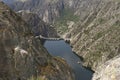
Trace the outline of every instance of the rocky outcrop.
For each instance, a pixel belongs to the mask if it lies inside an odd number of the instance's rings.
[[[34,80],[38,79],[43,80],[74,80],[73,73],[71,73],[71,69],[68,66],[64,60],[58,58],[54,58],[48,54],[46,50],[43,47],[40,42],[40,40],[34,38],[33,35],[33,34],[28,26],[30,26],[24,22],[21,17],[20,17],[16,14],[8,7],[2,2],[0,2],[0,80]]]
[[[120,60],[120,56],[119,56],[115,57],[115,58],[108,61],[102,65],[100,65],[97,69],[95,74],[94,75],[92,80],[119,80],[120,78],[120,70],[119,72],[120,68],[120,62],[119,64]]]
[[[40,19],[38,15],[31,12],[22,10],[23,11],[19,11],[17,12],[22,18],[24,20],[28,23],[26,24],[29,24],[31,30],[34,34],[36,36],[41,35],[45,37],[59,37],[57,34],[57,33],[54,27],[53,26],[46,23]]]

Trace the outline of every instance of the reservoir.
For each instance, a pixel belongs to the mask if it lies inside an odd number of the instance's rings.
[[[65,59],[68,64],[73,70],[74,71],[76,80],[91,80],[93,73],[92,71],[87,69],[83,67],[80,63],[82,63],[82,62],[78,56],[72,52],[72,50],[69,44],[65,43],[64,40],[54,41],[52,41],[46,40],[44,44],[44,46],[47,50],[52,56],[58,56]]]

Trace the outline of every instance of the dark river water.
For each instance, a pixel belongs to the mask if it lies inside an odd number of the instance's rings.
[[[73,53],[71,48],[69,44],[66,43],[62,40],[59,41],[45,41],[44,47],[47,49],[50,54],[54,56],[58,56],[64,58],[73,70],[74,71],[76,80],[91,80],[93,73],[93,72],[81,66],[83,65],[77,63],[82,61],[80,59],[76,54]]]

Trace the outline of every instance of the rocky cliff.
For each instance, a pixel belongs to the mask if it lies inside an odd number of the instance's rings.
[[[84,58],[85,64],[83,64],[89,67],[93,67],[92,68],[94,71],[98,65],[102,64],[106,61],[118,55],[120,51],[119,52],[120,44],[120,31],[119,33],[120,27],[120,2],[118,1],[102,1],[97,5],[99,6],[95,7],[97,9],[94,9],[90,12],[89,13],[84,20],[77,23],[70,32],[71,38],[72,40],[73,50],[77,52],[76,53]]]
[[[81,2],[81,6],[83,7],[77,7],[79,8],[76,13],[80,16],[80,19],[78,23],[74,25],[72,29],[70,31],[67,36],[71,37],[71,44],[73,47],[73,51],[75,51],[78,55],[83,57],[84,59],[84,65],[88,67],[91,67],[95,72],[93,79],[94,80],[119,80],[119,74],[120,76],[119,69],[119,57],[118,55],[120,54],[120,1],[118,0],[91,0],[89,1],[85,0]],[[84,4],[82,3],[85,2]],[[117,55],[118,57],[116,58]]]
[[[6,1],[11,7],[11,8],[15,10],[15,11],[24,10],[30,10],[28,11],[33,12],[39,15],[39,17],[45,21],[46,22],[53,22],[55,19],[55,17],[58,17],[62,11],[64,7],[63,2],[63,0],[35,0],[37,1],[31,0],[10,0],[11,1],[11,2],[7,2],[10,1],[8,0],[5,0],[5,3]],[[12,2],[12,3],[12,4],[10,3]]]
[[[119,80],[120,78],[120,70],[119,72],[120,68],[120,62],[119,64],[120,60],[120,56],[118,56],[106,62],[102,65],[100,65],[97,69],[95,74],[94,75],[92,80]]]
[[[69,31],[70,30],[72,25],[73,25],[73,23],[75,23],[79,21],[79,24],[81,21],[81,23],[85,21],[86,20],[88,16],[92,15],[93,12],[97,12],[96,13],[102,8],[105,3],[111,1],[109,0],[110,1],[104,0],[90,0],[92,1],[88,0],[35,0],[37,1],[31,0],[2,0],[9,4],[12,9],[16,11],[23,10],[27,10],[34,13],[38,14],[41,19],[46,22],[53,23],[58,30],[58,32],[62,34]],[[117,1],[119,0],[115,0]],[[72,24],[71,23],[72,20]]]
[[[18,11],[17,13],[21,16],[24,21],[25,19],[25,23],[26,21],[28,25],[29,24],[31,30],[34,34],[34,35],[38,36],[36,35],[43,35],[45,37],[59,37],[57,34],[57,33],[54,27],[53,26],[46,23],[40,19],[38,15],[31,12],[22,10],[23,11]]]
[[[58,33],[63,34],[67,31],[68,31],[69,27],[70,29],[71,27],[73,24],[73,23],[77,22],[79,18],[78,16],[74,14],[75,8],[74,8],[77,3],[76,1],[78,0],[35,0],[37,1],[31,0],[2,0],[5,2],[14,10],[17,11],[24,10],[28,10],[28,11],[39,15],[39,16],[43,21],[54,25],[56,28],[58,32]],[[72,25],[71,23],[72,21]]]
[[[59,33],[66,33],[67,31],[67,37],[71,38],[71,44],[73,47],[73,49],[78,55],[83,57],[84,59],[84,65],[88,67],[90,67],[94,70],[98,69],[96,68],[103,64],[107,61],[110,60],[116,56],[118,56],[120,52],[120,2],[119,0],[56,0],[56,2],[58,1],[61,3],[62,1],[62,6],[58,6],[60,7],[60,12],[58,7],[57,9],[56,7],[57,14],[58,12],[60,16],[60,18],[59,18],[55,20],[59,22],[56,24],[54,24],[60,27],[60,28],[58,28],[56,28],[62,32]],[[50,5],[52,1],[49,0],[50,2],[49,1]],[[66,27],[66,26],[70,26],[71,27]],[[61,19],[61,15],[62,15],[62,19]],[[63,28],[61,29],[61,26]],[[39,0],[41,1],[43,0]],[[64,8],[63,6],[64,4]],[[45,11],[44,13],[46,13]],[[72,20],[71,18],[72,16]],[[76,18],[77,16],[77,20]]]
[[[34,80],[38,79],[43,80],[74,80],[73,75],[71,72],[71,70],[68,66],[64,60],[58,58],[54,58],[48,54],[46,50],[44,49],[40,43],[40,40],[34,38],[33,35],[33,34],[28,26],[30,26],[24,22],[21,17],[20,17],[16,14],[8,7],[2,2],[0,2],[0,80]]]

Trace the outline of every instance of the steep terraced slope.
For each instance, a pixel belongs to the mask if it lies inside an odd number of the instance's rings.
[[[70,32],[71,38],[72,40],[73,50],[77,52],[77,54],[83,57],[85,62],[85,64],[83,64],[89,67],[92,67],[93,70],[95,70],[97,66],[101,65],[102,64],[106,61],[116,56],[120,53],[120,2],[118,1],[103,1],[91,12],[89,12],[89,14],[81,23],[81,21],[76,24]]]
[[[40,43],[40,40],[35,39],[28,26],[22,19],[9,8],[2,2],[0,2],[0,80],[34,80],[38,79],[43,80],[74,80],[73,73],[72,75],[71,70],[68,66],[64,60],[58,58],[54,58],[48,54],[46,50],[44,49]]]

